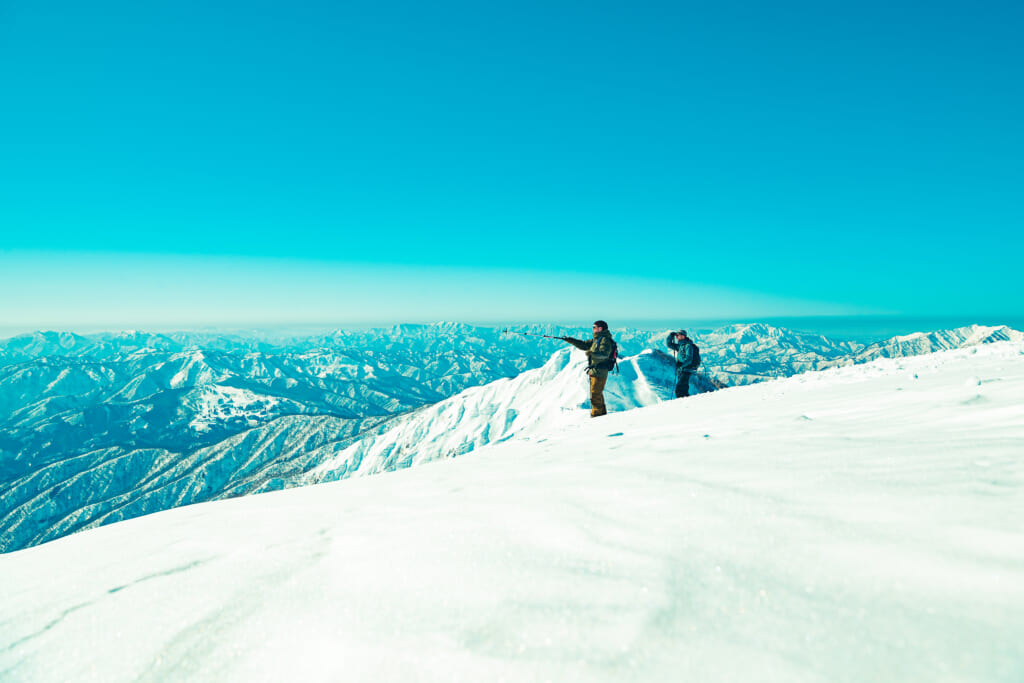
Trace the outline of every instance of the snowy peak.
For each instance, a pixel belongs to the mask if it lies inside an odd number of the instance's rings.
[[[731,325],[719,328],[710,333],[702,335],[701,339],[711,347],[731,347],[736,350],[760,352],[770,349],[785,349],[823,354],[847,353],[861,346],[854,343],[835,341],[821,335],[803,333],[759,323]]]
[[[866,362],[878,358],[894,358],[912,356],[959,348],[964,348],[1003,341],[1024,341],[1024,333],[1005,326],[990,327],[977,325],[927,333],[919,332],[908,335],[894,337],[884,341],[869,345],[857,353],[849,360],[855,363]]]
[[[759,323],[724,326],[710,332],[692,336],[701,349],[702,369],[723,383],[731,386],[742,385],[819,369],[862,348],[858,343],[831,340],[821,335],[807,334]]]
[[[574,424],[589,419],[589,379],[586,373],[586,358],[582,353],[565,349],[555,352],[545,365],[512,378],[469,389],[458,395],[395,420],[386,432],[363,439],[329,458],[310,475],[309,482],[330,481],[358,474],[370,474],[398,469],[469,452],[486,445],[514,438],[530,438],[567,424]],[[674,359],[662,353],[649,351],[619,362],[619,372],[610,374],[604,393],[609,412],[620,412],[674,398]],[[692,383],[694,393],[714,389],[696,377]]]
[[[77,357],[102,360],[138,352],[157,351],[173,352],[182,350],[182,345],[163,335],[132,331],[84,336],[66,332],[54,332],[48,331],[22,335],[0,341],[0,360],[4,364],[18,363],[46,357]]]
[[[94,344],[89,339],[73,333],[67,332],[39,331],[32,333],[13,337],[3,342],[3,350],[11,357],[33,357],[53,355],[76,355],[92,348]]]

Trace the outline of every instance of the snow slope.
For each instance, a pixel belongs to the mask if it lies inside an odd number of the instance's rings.
[[[566,423],[576,422],[585,416],[581,409],[590,410],[589,381],[584,354],[564,349],[555,353],[544,366],[512,378],[477,387],[393,421],[386,431],[363,438],[331,455],[320,456],[324,462],[299,481],[303,484],[333,481],[347,476],[372,474],[399,469],[441,458],[458,456],[492,443],[544,434]],[[610,412],[620,412],[674,398],[675,369],[673,359],[662,353],[648,351],[619,361],[618,370],[609,374],[605,390],[606,403]],[[714,387],[703,377],[696,375],[691,380],[691,393],[713,391]]]
[[[904,359],[887,359],[659,404],[593,420],[581,417],[456,458],[385,474],[176,509],[96,529],[0,557],[0,680],[11,681],[103,680],[616,681],[1019,681],[1024,679],[1024,372],[1024,343],[1007,342]]]
[[[12,551],[82,530],[182,505],[397,469],[439,458],[460,455],[487,444],[535,432],[558,422],[565,412],[579,413],[581,407],[589,407],[585,355],[563,348],[541,368],[466,391],[444,401],[394,417],[347,419],[331,416],[295,415],[281,417],[184,455],[157,448],[100,448],[42,465],[0,487],[0,551]],[[672,397],[674,362],[665,353],[649,352],[621,361],[619,373],[612,374],[606,391],[611,410],[624,410]],[[270,398],[232,387],[211,384],[202,386],[204,409],[187,414],[195,416],[191,427],[212,428],[226,421],[265,412],[277,404]],[[712,387],[698,377],[691,382],[693,391],[709,391]],[[18,462],[7,460],[7,468]]]

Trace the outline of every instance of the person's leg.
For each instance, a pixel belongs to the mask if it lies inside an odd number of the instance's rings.
[[[590,380],[591,398],[592,409],[591,416],[594,417],[607,414],[606,406],[603,395],[603,390],[607,381],[607,375],[603,376],[591,376]]]
[[[675,389],[675,397],[680,398],[689,396],[689,387],[691,372],[679,372]]]

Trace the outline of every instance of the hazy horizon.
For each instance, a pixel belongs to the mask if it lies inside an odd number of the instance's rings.
[[[995,326],[1004,325],[1024,332],[1024,315],[950,314],[941,316],[882,316],[874,315],[852,316],[754,316],[747,318],[631,319],[609,320],[612,329],[669,330],[683,327],[700,332],[732,324],[766,324],[794,331],[850,340],[879,339],[915,332],[929,332],[972,325]],[[213,326],[203,325],[59,327],[55,326],[34,327],[0,326],[0,341],[38,332],[74,333],[85,336],[120,333],[130,331],[155,334],[195,333],[246,336],[294,337],[311,336],[338,331],[360,331],[389,328],[400,325],[431,325],[445,322],[487,328],[514,328],[532,325],[549,325],[570,328],[588,328],[592,320],[514,320],[504,321],[482,320],[417,320],[340,321],[333,323],[234,325]]]

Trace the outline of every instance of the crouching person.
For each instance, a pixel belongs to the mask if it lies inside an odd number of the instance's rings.
[[[593,338],[589,342],[565,336],[565,341],[586,352],[589,361],[587,369],[590,380],[591,417],[606,415],[607,411],[603,393],[610,370],[614,368],[617,352],[616,345],[608,329],[608,324],[602,320],[598,320],[593,325]]]

